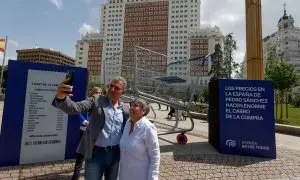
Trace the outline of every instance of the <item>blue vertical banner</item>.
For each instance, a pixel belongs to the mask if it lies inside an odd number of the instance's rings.
[[[55,108],[51,104],[54,98],[58,84],[65,79],[65,75],[68,70],[74,70],[73,84],[74,88],[72,100],[77,101],[85,99],[87,80],[87,69],[75,67],[17,61],[10,60],[8,64],[8,76],[3,115],[0,138],[0,166],[7,166],[23,164],[61,160],[72,158],[76,157],[76,150],[79,140],[79,116],[74,115],[70,116]]]
[[[274,106],[274,90],[272,81],[256,80],[219,80],[219,115],[220,147],[219,151],[222,153],[234,154],[252,156],[256,156],[272,158],[276,158],[275,131]]]

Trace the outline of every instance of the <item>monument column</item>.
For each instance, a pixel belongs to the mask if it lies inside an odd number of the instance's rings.
[[[262,30],[261,9],[261,0],[245,0],[246,8],[246,38],[247,70],[247,79],[250,80],[263,80],[264,78],[263,52],[262,45]]]

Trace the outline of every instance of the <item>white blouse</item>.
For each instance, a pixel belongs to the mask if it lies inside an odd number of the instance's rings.
[[[119,173],[120,180],[158,180],[159,169],[160,159],[160,154],[159,145],[156,127],[145,117],[136,122],[133,131],[129,136],[131,121],[127,121],[120,142],[121,157],[120,162],[120,175]]]

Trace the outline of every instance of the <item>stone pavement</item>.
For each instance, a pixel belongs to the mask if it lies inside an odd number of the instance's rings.
[[[249,179],[259,179],[263,180],[268,179],[278,180],[293,179],[300,179],[300,138],[280,134],[276,134],[277,152],[277,159],[273,160],[264,158],[251,157],[247,157],[228,155],[218,153],[213,147],[208,144],[207,139],[208,126],[206,122],[199,120],[195,120],[195,127],[193,131],[188,133],[188,144],[184,145],[177,144],[176,139],[176,134],[165,135],[159,136],[160,140],[161,155],[160,180],[164,180],[209,179],[233,179],[238,180]],[[57,162],[41,163],[11,167],[0,168],[0,180],[9,179],[70,179],[73,170],[74,160],[68,160]],[[174,121],[164,119],[168,111],[157,111],[157,118],[155,124],[159,131],[165,131],[174,125]],[[191,125],[189,120],[180,122],[178,128],[187,128]],[[149,118],[154,117],[150,113]]]

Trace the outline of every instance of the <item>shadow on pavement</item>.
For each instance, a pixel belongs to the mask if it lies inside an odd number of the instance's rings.
[[[167,145],[161,145],[160,150],[163,155],[173,155],[173,160],[176,161],[190,162],[197,163],[210,164],[228,166],[237,167],[241,167],[267,161],[272,161],[273,159],[257,157],[243,156],[235,155],[221,154],[215,149],[207,142],[199,142],[189,143],[185,145],[182,145],[169,141],[166,139],[159,137],[159,139],[168,143]]]

